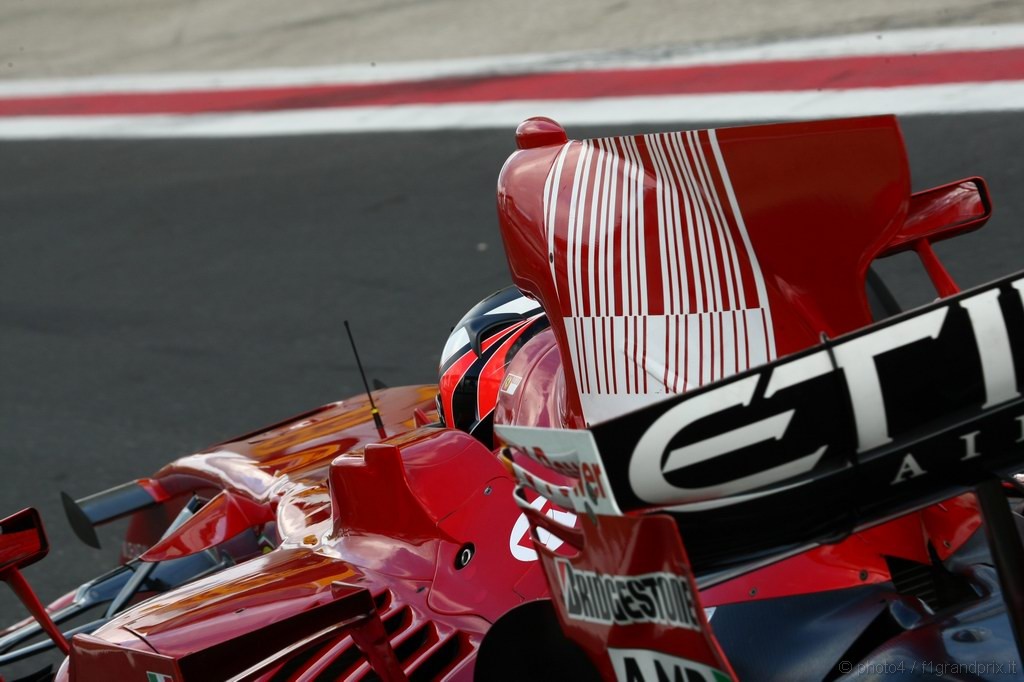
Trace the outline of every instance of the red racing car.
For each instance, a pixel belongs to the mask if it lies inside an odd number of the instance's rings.
[[[384,388],[322,407],[174,461],[151,476],[64,504],[77,535],[95,545],[95,526],[130,515],[122,564],[44,608],[18,571],[47,553],[43,524],[32,509],[0,520],[0,573],[33,616],[0,631],[0,667],[57,648],[66,655],[60,667],[24,679],[179,681],[207,680],[604,679],[659,681],[882,678],[997,679],[1023,675],[1019,652],[1024,616],[1023,486],[1013,474],[1024,469],[1024,273],[960,293],[931,244],[983,226],[992,211],[985,183],[974,177],[913,194],[901,133],[889,116],[569,141],[559,124],[541,117],[524,122],[498,181],[498,214],[514,286],[487,297],[457,324],[442,352],[438,385]],[[906,251],[917,253],[938,294],[934,304],[903,313],[870,269],[873,260]]]

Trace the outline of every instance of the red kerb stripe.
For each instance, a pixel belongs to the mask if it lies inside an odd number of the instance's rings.
[[[820,59],[635,69],[621,69],[494,76],[451,77],[429,80],[363,84],[343,84],[165,92],[33,96],[0,99],[0,116],[47,115],[186,114],[220,112],[269,111],[342,107],[570,99],[664,95],[887,87],[968,82],[1024,80],[1024,47],[992,50],[826,58]]]

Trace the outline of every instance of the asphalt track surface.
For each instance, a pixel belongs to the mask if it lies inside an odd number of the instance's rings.
[[[512,130],[190,141],[25,142],[0,144],[0,509],[9,513],[28,505],[39,506],[50,531],[52,554],[26,574],[47,601],[113,563],[119,528],[102,532],[105,550],[91,550],[74,539],[59,507],[60,489],[79,497],[152,472],[172,458],[314,406],[361,391],[342,321],[351,320],[368,373],[390,385],[433,381],[437,359],[451,325],[478,299],[509,282],[495,217],[494,189],[497,173],[513,146]],[[905,118],[903,122],[916,190],[974,174],[987,178],[996,213],[986,229],[938,247],[962,285],[970,286],[1024,267],[1024,134],[1019,113]],[[883,263],[880,269],[904,305],[925,303],[932,296],[910,258]],[[21,608],[9,593],[1,592],[0,623],[22,617]],[[568,130],[572,137],[641,131],[636,127]]]

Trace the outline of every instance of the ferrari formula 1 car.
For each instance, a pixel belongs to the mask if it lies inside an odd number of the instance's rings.
[[[1024,273],[961,293],[934,253],[932,243],[982,226],[991,214],[986,185],[977,177],[912,194],[902,136],[893,117],[864,118],[573,141],[549,118],[525,121],[498,183],[499,217],[514,286],[485,299],[458,323],[442,352],[439,385],[385,388],[331,404],[172,462],[151,476],[64,504],[77,535],[94,544],[96,525],[130,516],[122,564],[44,608],[18,571],[48,550],[42,522],[31,508],[0,521],[0,573],[33,616],[0,632],[0,667],[54,647],[67,654],[59,668],[32,680],[201,680],[608,679],[654,681],[883,678],[1006,679],[1022,675],[1019,650],[1024,623],[1023,487],[1014,474],[1024,468]],[[874,259],[916,251],[940,298],[903,314],[869,268]]]

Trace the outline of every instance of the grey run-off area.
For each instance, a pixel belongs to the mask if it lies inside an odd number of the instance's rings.
[[[598,50],[633,51],[689,51],[711,44],[751,44],[802,37],[919,27],[1024,22],[1024,5],[1018,0],[790,0],[778,2],[766,0],[566,0],[561,2],[488,0],[309,0],[299,3],[260,0],[109,0],[99,3],[70,0],[5,0],[0,6],[0,79],[79,76],[106,74],[265,68],[341,64],[375,64],[399,61],[527,53]]]

